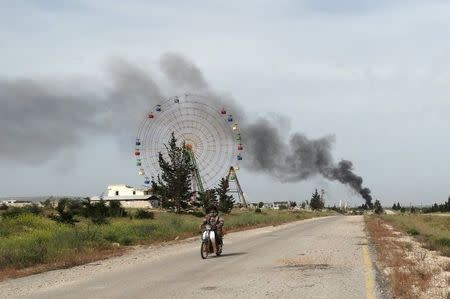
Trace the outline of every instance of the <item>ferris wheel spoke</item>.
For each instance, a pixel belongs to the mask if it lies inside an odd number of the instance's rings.
[[[137,148],[141,153],[139,159],[147,177],[156,176],[160,173],[159,164],[159,152],[167,159],[167,151],[165,146],[170,140],[170,134],[174,133],[180,146],[183,142],[192,144],[193,153],[197,163],[202,180],[206,188],[217,184],[219,179],[225,176],[229,168],[235,162],[237,151],[237,143],[235,139],[236,131],[233,131],[226,117],[220,114],[221,107],[214,107],[207,103],[204,98],[189,95],[180,97],[178,103],[169,100],[161,104],[161,111],[152,110],[154,117],[145,119],[139,126],[137,136],[141,144]]]

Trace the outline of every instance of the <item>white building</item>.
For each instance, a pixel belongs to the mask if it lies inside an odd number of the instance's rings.
[[[123,207],[130,208],[158,208],[160,204],[159,200],[153,193],[150,188],[137,188],[122,184],[115,185],[109,185],[107,189],[107,196],[97,196],[89,198],[93,201],[102,199],[106,201],[119,201]]]
[[[263,207],[267,209],[273,209],[274,208],[274,204],[272,203],[264,203],[264,206]]]
[[[280,209],[280,206],[285,206],[287,209],[289,206],[289,205],[288,201],[276,201],[274,202],[273,203],[273,209],[278,210]]]

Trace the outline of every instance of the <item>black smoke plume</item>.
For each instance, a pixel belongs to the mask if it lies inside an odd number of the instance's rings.
[[[330,135],[317,139],[310,139],[303,134],[299,133],[295,133],[290,136],[288,142],[284,141],[288,134],[276,127],[271,119],[260,118],[255,122],[250,124],[246,124],[243,130],[243,135],[246,139],[247,151],[248,154],[246,166],[255,171],[267,173],[277,178],[283,182],[296,182],[308,179],[319,174],[330,181],[337,181],[350,187],[364,198],[367,206],[372,208],[372,199],[370,189],[363,187],[363,179],[353,172],[353,165],[351,161],[343,160],[335,165],[331,152],[335,137]]]
[[[207,95],[208,99],[218,105],[223,105],[232,111],[236,118],[241,120],[245,118],[236,101],[230,96],[213,90],[198,67],[187,59],[177,54],[169,53],[163,55],[160,60],[160,71],[165,77],[166,81],[161,83],[142,68],[120,60],[112,63],[108,69],[109,83],[94,93],[76,82],[61,85],[61,79],[43,81],[32,79],[0,79],[0,160],[37,164],[44,163],[65,150],[79,147],[90,138],[108,135],[116,137],[121,143],[130,144],[139,121],[144,117],[149,108],[168,97],[187,90]],[[353,164],[345,159],[335,165],[331,152],[335,136],[327,136],[317,139],[308,139],[305,135],[298,133],[293,134],[287,139],[287,130],[280,130],[271,119],[260,118],[253,122],[240,122],[241,128],[247,149],[246,164],[251,170],[269,174],[284,182],[295,182],[308,179],[316,175],[348,185],[365,199],[367,204],[371,206],[370,190],[363,187],[363,180],[353,172]]]

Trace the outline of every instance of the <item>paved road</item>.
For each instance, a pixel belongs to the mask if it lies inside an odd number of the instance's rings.
[[[375,288],[373,279],[374,275],[367,252],[367,240],[363,229],[364,225],[362,216],[343,217],[337,216],[302,221],[285,225],[229,234],[225,237],[224,254],[220,257],[214,257],[202,260],[199,253],[199,240],[195,239],[177,244],[137,250],[125,256],[65,270],[59,270],[0,283],[0,297],[11,298],[182,298],[198,298],[212,296],[216,298],[376,298],[371,290]]]

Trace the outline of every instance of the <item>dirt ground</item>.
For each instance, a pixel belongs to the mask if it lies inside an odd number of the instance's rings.
[[[450,258],[441,255],[437,252],[423,248],[421,244],[412,237],[396,230],[390,225],[377,218],[372,217],[366,220],[370,235],[370,239],[374,244],[377,250],[378,256],[378,266],[390,281],[395,295],[401,298],[438,299],[446,299],[450,298]]]

